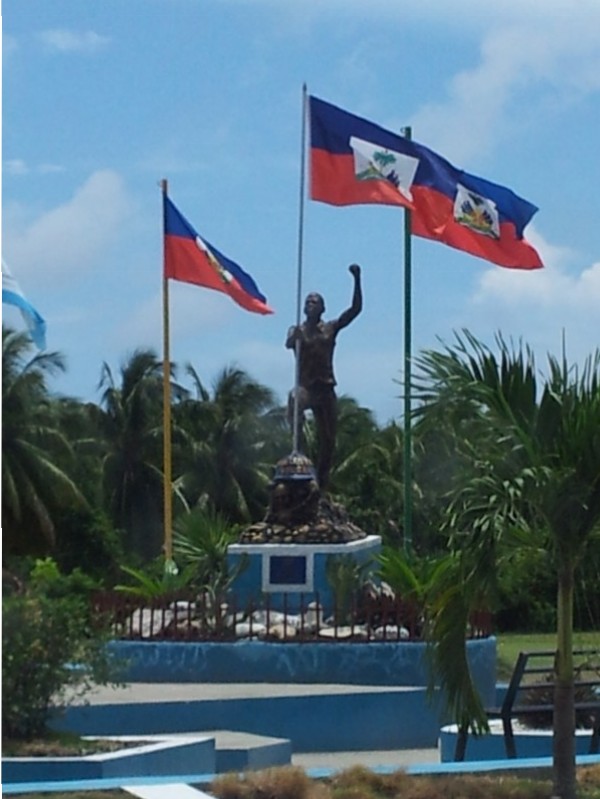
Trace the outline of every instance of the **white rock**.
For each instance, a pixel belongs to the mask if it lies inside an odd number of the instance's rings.
[[[196,604],[195,602],[182,600],[178,600],[170,604],[169,609],[178,613],[178,615],[183,613],[187,614],[189,611],[192,615],[195,610]]]
[[[343,639],[350,638],[352,635],[352,628],[345,626],[341,626],[336,629],[332,627],[323,628],[319,630],[319,636],[324,638]]]
[[[257,623],[241,622],[236,624],[234,629],[236,637],[244,638],[245,637],[255,637],[264,636],[268,630],[263,624]]]
[[[297,629],[289,624],[285,625],[282,623],[276,623],[278,624],[271,625],[268,630],[269,635],[278,639],[279,640],[284,640],[294,638],[297,634]]]
[[[131,631],[132,634],[139,635],[143,638],[147,638],[158,634],[172,623],[174,616],[173,611],[168,609],[163,611],[145,608],[141,609],[136,609],[132,614],[125,628],[127,632]]]
[[[384,625],[386,626],[379,627],[374,630],[374,637],[379,640],[385,639],[386,640],[391,640],[406,639],[410,638],[410,632],[403,626],[398,627],[397,625]]]
[[[286,615],[281,612],[274,610],[269,611],[262,609],[257,609],[252,614],[252,619],[257,622],[265,625],[268,623],[273,624],[277,624],[282,622]]]
[[[305,615],[305,626],[310,629],[322,626],[323,624],[323,609],[315,602],[311,602],[308,606]]]

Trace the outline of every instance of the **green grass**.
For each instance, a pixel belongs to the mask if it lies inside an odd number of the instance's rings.
[[[498,680],[505,681],[509,679],[520,651],[537,650],[554,650],[556,643],[556,635],[552,633],[497,633]],[[600,632],[575,632],[574,637],[574,648],[581,648],[600,647]]]
[[[48,730],[45,736],[28,740],[18,739],[2,738],[2,757],[72,757],[111,752],[140,745],[142,741],[122,741],[107,739],[88,739],[75,733],[63,732]]]

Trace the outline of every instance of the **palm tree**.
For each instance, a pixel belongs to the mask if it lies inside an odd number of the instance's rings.
[[[274,397],[271,390],[256,382],[243,370],[233,367],[225,367],[217,376],[211,393],[204,387],[193,368],[189,366],[187,370],[196,387],[196,399],[189,399],[178,406],[175,414],[179,425],[188,434],[188,453],[182,476],[177,483],[185,493],[190,505],[203,504],[234,522],[245,522],[264,514],[267,502],[267,489],[273,464],[263,461],[268,449],[268,430],[274,406]]]
[[[56,397],[50,408],[53,422],[70,443],[75,457],[64,468],[77,483],[81,491],[91,506],[98,508],[102,506],[102,497],[101,462],[98,456],[99,447],[97,422],[98,408],[94,403],[83,402],[71,397]]]
[[[2,413],[2,517],[5,554],[37,554],[47,552],[55,544],[55,520],[58,513],[70,504],[81,507],[85,506],[85,501],[76,484],[60,466],[73,457],[69,443],[56,424],[51,412],[53,400],[48,391],[47,378],[65,369],[61,354],[54,352],[39,353],[28,359],[31,344],[27,335],[3,328]]]
[[[103,364],[99,386],[103,390],[100,407],[96,412],[98,428],[103,446],[102,471],[105,502],[114,526],[125,531],[129,550],[146,560],[159,554],[162,540],[163,477],[162,464],[162,399],[163,395],[162,364],[153,351],[137,349],[120,368],[120,385],[115,379],[109,365]],[[185,394],[175,383],[171,393],[176,401]]]
[[[335,457],[333,467],[334,471],[347,461],[358,449],[371,443],[378,430],[372,411],[359,405],[355,399],[348,395],[343,395],[337,398],[337,423]]]
[[[336,461],[332,475],[332,490],[346,506],[354,519],[370,533],[379,534],[391,543],[400,544],[400,534],[398,522],[402,517],[403,505],[403,431],[394,421],[380,429],[376,427],[369,413],[366,417],[362,412],[357,420],[361,423],[357,429],[356,420],[349,427],[349,435],[345,433],[346,423],[342,413],[340,426],[342,433],[340,459]]]
[[[600,351],[590,357],[579,371],[549,356],[547,377],[539,382],[534,357],[529,348],[512,349],[498,336],[499,358],[467,332],[443,352],[426,352],[418,359],[420,407],[416,415],[434,425],[440,418],[453,419],[457,425],[456,449],[463,455],[451,496],[446,524],[455,561],[446,581],[440,581],[438,599],[433,609],[434,635],[438,642],[437,665],[462,727],[472,722],[476,729],[486,725],[476,696],[472,690],[464,656],[464,631],[469,610],[476,604],[493,598],[497,562],[513,548],[526,545],[543,546],[550,552],[557,583],[557,645],[555,669],[553,774],[555,795],[565,799],[575,798],[575,771],[572,644],[574,586],[578,568],[600,533]]]

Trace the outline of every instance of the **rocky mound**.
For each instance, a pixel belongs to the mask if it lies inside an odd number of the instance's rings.
[[[314,517],[300,524],[284,524],[268,519],[251,525],[242,532],[238,543],[247,544],[277,543],[296,544],[344,543],[365,538],[367,534],[363,530],[350,520],[349,516],[343,505],[335,502],[320,496]]]

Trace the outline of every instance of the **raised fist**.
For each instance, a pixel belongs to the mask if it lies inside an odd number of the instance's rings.
[[[361,267],[357,264],[353,264],[349,266],[349,270],[352,275],[356,278],[360,277],[361,271]]]

